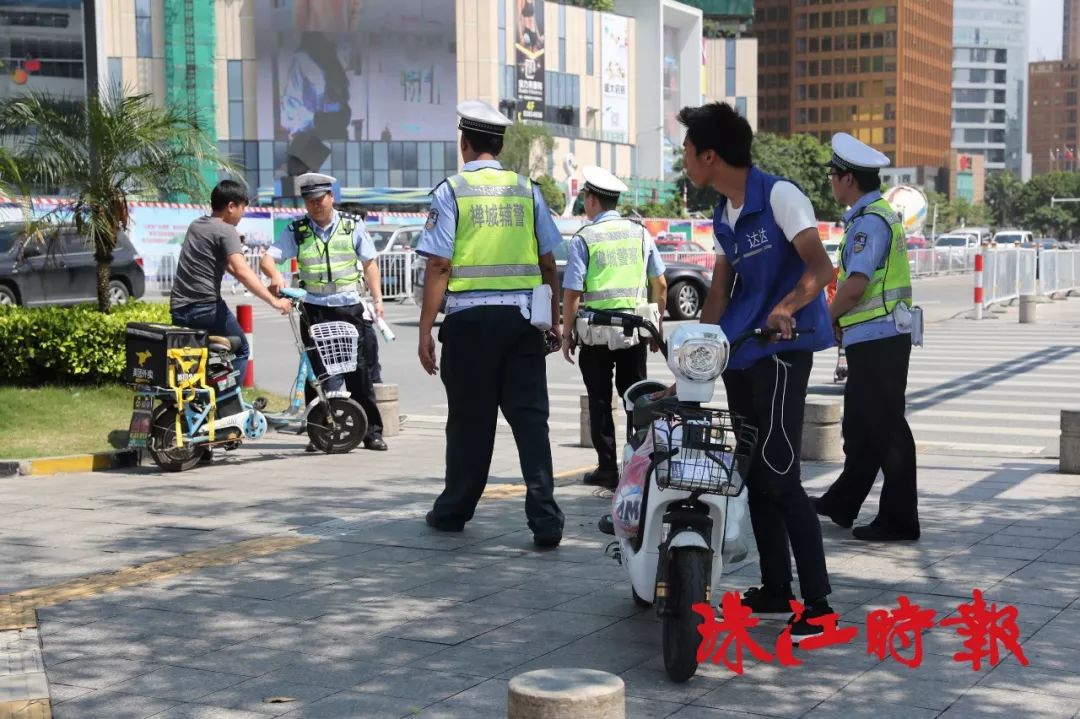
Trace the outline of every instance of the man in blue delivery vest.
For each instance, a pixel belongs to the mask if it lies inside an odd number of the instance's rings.
[[[716,258],[713,279],[701,316],[702,323],[719,324],[730,340],[759,326],[776,330],[780,336],[773,342],[746,342],[733,354],[723,375],[729,409],[759,429],[758,445],[746,481],[752,526],[759,553],[762,585],[745,591],[742,602],[756,614],[791,614],[791,553],[795,560],[805,611],[789,618],[793,643],[824,632],[815,619],[833,613],[826,598],[831,594],[819,521],[801,482],[799,460],[804,404],[814,352],[834,346],[834,339],[823,289],[832,280],[833,268],[819,237],[813,207],[804,193],[790,181],[763,173],[751,163],[752,132],[749,123],[726,103],[712,103],[701,107],[681,109],[677,119],[687,128],[684,144],[686,173],[696,187],[710,186],[722,195],[713,218]]]

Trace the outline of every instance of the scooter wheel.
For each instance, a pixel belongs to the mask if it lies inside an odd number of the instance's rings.
[[[662,626],[664,663],[667,674],[675,682],[685,682],[695,674],[698,666],[697,650],[702,638],[697,628],[704,618],[692,610],[693,605],[706,601],[706,585],[709,568],[709,553],[703,550],[692,548],[679,548],[669,562],[667,608],[671,614],[663,618]]]
[[[359,446],[367,432],[368,420],[362,407],[352,398],[333,397],[328,399],[325,406],[321,403],[313,407],[307,419],[307,432],[311,441],[315,448],[326,453],[346,453]]]
[[[196,467],[203,458],[208,448],[204,445],[195,445],[185,438],[181,438],[182,447],[177,447],[175,429],[178,409],[171,405],[163,405],[154,413],[147,445],[151,458],[161,469],[174,472],[185,471]]]
[[[633,600],[636,605],[641,608],[648,608],[652,606],[652,603],[643,599],[637,594],[636,590],[631,587],[632,595]]]

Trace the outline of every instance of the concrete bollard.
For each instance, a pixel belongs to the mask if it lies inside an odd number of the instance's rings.
[[[613,674],[597,670],[573,668],[556,668],[536,670],[517,675],[509,682],[508,719],[625,719],[625,689],[623,679]]]
[[[801,459],[815,461],[839,461],[844,459],[841,426],[841,404],[837,402],[821,401],[807,401],[805,405],[801,449]]]
[[[580,396],[579,446],[589,448],[594,447],[591,436],[589,404],[589,396],[586,394]],[[616,430],[615,435],[617,439],[620,436],[618,432],[619,423],[619,416],[626,414],[621,411],[621,399],[613,393],[612,404],[612,415]]]
[[[1033,295],[1021,295],[1019,298],[1019,324],[1036,323],[1036,315],[1037,297]]]
[[[399,389],[397,384],[374,384],[376,404],[382,417],[384,437],[392,437],[400,434],[399,411]]]
[[[1061,410],[1060,417],[1060,432],[1059,472],[1070,474],[1080,474],[1080,409],[1073,409],[1069,410]]]

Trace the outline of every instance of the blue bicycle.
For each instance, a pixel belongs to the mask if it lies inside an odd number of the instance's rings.
[[[301,289],[283,288],[279,294],[293,301],[293,309],[289,318],[300,360],[297,374],[291,390],[289,407],[282,413],[264,413],[266,421],[277,431],[298,434],[307,433],[315,449],[328,453],[346,453],[357,447],[367,432],[368,420],[363,409],[345,389],[342,374],[356,370],[359,333],[351,324],[338,321],[308,324],[312,345],[307,347],[301,336],[300,322],[309,322],[303,307],[307,292]],[[317,351],[326,373],[317,375],[309,358],[310,351]],[[310,384],[317,394],[310,404],[305,401],[305,387]],[[258,398],[252,404],[260,412],[266,408],[266,398]]]

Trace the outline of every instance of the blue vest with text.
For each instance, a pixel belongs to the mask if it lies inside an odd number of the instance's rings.
[[[766,319],[777,304],[795,288],[807,268],[793,244],[783,233],[773,216],[769,199],[773,185],[784,178],[768,175],[753,167],[748,176],[743,207],[732,231],[723,221],[727,198],[722,197],[714,212],[713,223],[714,233],[736,275],[732,298],[719,324],[731,342],[748,330],[765,326]],[[743,344],[730,359],[728,369],[746,369],[762,358],[786,351],[818,351],[835,345],[825,294],[821,292],[818,297],[795,314],[797,329],[813,328],[813,333],[801,334],[797,340],[763,344],[752,340]]]

